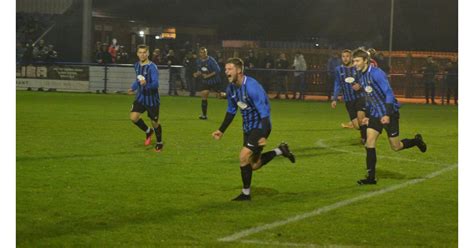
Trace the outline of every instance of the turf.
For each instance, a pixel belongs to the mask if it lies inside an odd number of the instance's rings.
[[[253,175],[251,202],[230,202],[240,191],[241,184],[238,155],[242,142],[241,117],[237,116],[221,141],[211,139],[211,132],[218,128],[225,114],[226,100],[209,99],[209,121],[198,120],[201,99],[185,97],[162,97],[160,118],[163,126],[165,148],[162,153],[155,153],[152,148],[143,146],[144,135],[127,117],[134,97],[122,95],[35,92],[17,91],[16,193],[17,247],[254,247],[282,245],[334,245],[371,247],[416,246],[457,247],[457,169],[418,184],[352,204],[323,214],[251,235],[233,242],[221,242],[217,240],[245,229],[281,220],[341,201],[427,175],[457,162],[458,145],[457,108],[452,106],[403,105],[401,112],[401,137],[411,137],[416,133],[421,132],[429,146],[427,153],[422,154],[416,148],[396,153],[390,150],[385,134],[378,140],[378,185],[359,187],[355,182],[365,175],[364,149],[358,142],[358,132],[340,128],[340,123],[349,119],[342,103],[333,111],[327,102],[271,101],[273,129],[266,150],[273,148],[283,141],[287,141],[297,157],[295,166],[280,156]],[[256,240],[260,243],[249,243],[244,240]]]

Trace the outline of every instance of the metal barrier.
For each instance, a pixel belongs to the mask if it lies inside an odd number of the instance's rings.
[[[100,92],[104,93],[115,92],[126,92],[130,85],[135,79],[135,73],[132,64],[107,64],[61,63],[43,64],[17,65],[17,88],[29,88],[34,89],[41,88],[67,91]],[[245,70],[246,74],[257,79],[269,94],[292,95],[296,92],[301,92],[305,95],[325,96],[329,98],[333,92],[333,83],[330,75],[327,71],[317,70],[298,71],[289,69],[282,70],[253,68]],[[172,94],[176,90],[189,92],[196,89],[196,83],[183,66],[176,65],[171,67],[178,68],[174,75],[170,75],[170,70],[168,66],[159,65],[160,94]],[[394,93],[397,97],[412,98],[425,98],[425,81],[420,73],[412,74],[390,74],[389,79]],[[435,76],[434,84],[436,97],[444,100],[448,87],[445,74],[441,73]],[[217,76],[221,77],[222,84],[221,91],[225,90],[227,80],[223,71]],[[300,72],[304,73],[303,79],[299,85],[295,74]]]

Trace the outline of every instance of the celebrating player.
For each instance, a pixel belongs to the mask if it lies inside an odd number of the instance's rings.
[[[206,48],[202,47],[199,50],[199,57],[196,61],[198,71],[193,74],[194,78],[200,79],[201,96],[202,100],[201,102],[202,114],[198,119],[207,120],[207,111],[208,101],[207,101],[209,93],[211,90],[219,93],[220,83],[220,79],[219,75],[220,69],[217,62],[213,57],[209,56]]]
[[[352,65],[351,51],[347,49],[342,51],[341,56],[342,64],[336,67],[336,74],[334,86],[333,100],[331,104],[331,108],[336,108],[338,96],[342,88],[343,99],[353,127],[358,130],[360,130],[361,142],[364,144],[366,140],[366,134],[367,126],[362,124],[362,121],[365,117],[365,100],[363,91],[360,91],[360,85],[356,81],[357,73],[356,69]]]
[[[135,63],[134,68],[137,76],[136,80],[132,83],[128,93],[131,94],[136,90],[136,95],[130,114],[130,118],[134,124],[146,133],[145,146],[151,145],[151,139],[153,132],[155,133],[157,142],[155,146],[155,151],[159,152],[163,149],[162,134],[162,128],[159,122],[159,116],[160,98],[158,89],[159,85],[159,79],[157,66],[148,59],[149,53],[149,47],[145,45],[139,45],[137,48],[137,54],[139,61]],[[141,114],[145,112],[147,110],[147,114],[151,121],[153,129],[149,128],[141,118]]]
[[[414,139],[404,139],[400,141],[399,136],[399,104],[393,93],[385,73],[380,69],[369,65],[369,53],[362,49],[356,49],[352,55],[354,65],[359,73],[359,82],[362,88],[365,92],[366,100],[366,111],[368,116],[363,119],[363,123],[368,125],[367,131],[366,152],[367,152],[366,161],[367,170],[368,174],[366,178],[358,181],[359,185],[372,184],[376,184],[375,171],[377,158],[376,157],[376,142],[378,137],[382,132],[384,128],[387,133],[391,147],[394,151],[398,151],[417,146],[421,152],[426,152],[427,147],[420,134],[416,134]]]
[[[278,147],[269,152],[261,153],[271,132],[270,107],[268,97],[261,85],[254,78],[244,75],[244,70],[243,61],[239,58],[230,58],[225,65],[225,73],[230,83],[227,88],[226,93],[228,102],[228,106],[224,121],[218,130],[211,134],[217,140],[221,139],[225,131],[232,121],[239,107],[243,121],[243,129],[244,133],[243,144],[240,154],[240,166],[243,185],[242,193],[232,200],[239,201],[251,200],[250,190],[252,171],[260,168],[269,162],[277,155],[282,155],[287,158],[294,164],[295,158],[286,143],[281,143]]]

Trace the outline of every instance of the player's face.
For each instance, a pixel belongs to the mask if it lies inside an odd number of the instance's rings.
[[[367,66],[367,60],[361,57],[356,57],[352,59],[353,63],[353,67],[354,65],[358,71],[363,71]]]
[[[239,69],[233,64],[231,63],[229,63],[225,65],[225,72],[229,82],[232,83],[236,83],[237,81],[238,74],[241,72],[241,69]]]
[[[205,50],[200,50],[199,53],[200,58],[202,59],[206,59],[208,55],[207,56],[207,51]]]
[[[142,60],[142,62],[147,60],[149,55],[149,51],[146,49],[145,49],[142,48],[138,49],[137,53],[137,57],[138,57],[141,62]]]
[[[351,62],[351,54],[347,52],[343,53],[342,52],[341,58],[342,62],[345,66],[349,66]]]

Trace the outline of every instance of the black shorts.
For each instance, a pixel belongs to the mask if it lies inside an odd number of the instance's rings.
[[[260,154],[263,149],[263,147],[259,146],[258,143],[259,139],[263,137],[268,138],[271,132],[271,128],[266,134],[264,134],[262,129],[254,128],[256,129],[252,129],[248,132],[243,134],[243,146],[248,148],[249,149],[255,154]]]
[[[371,128],[382,134],[383,129],[385,129],[387,133],[388,137],[390,137],[390,138],[399,136],[399,119],[400,115],[399,112],[397,112],[389,116],[390,120],[389,124],[382,124],[380,120],[382,118],[374,118],[370,117],[369,121],[368,128]]]
[[[357,117],[357,112],[360,111],[365,112],[365,99],[364,97],[360,97],[355,100],[346,102],[345,105],[350,118],[350,120],[356,119]]]
[[[132,105],[131,112],[134,112],[143,113],[147,110],[147,114],[150,119],[156,122],[159,118],[159,105],[155,106],[146,106],[135,100]]]
[[[203,80],[200,80],[198,89],[200,90],[198,91],[202,91],[206,90],[216,92],[221,92],[221,83],[218,82],[213,84],[210,84]]]

